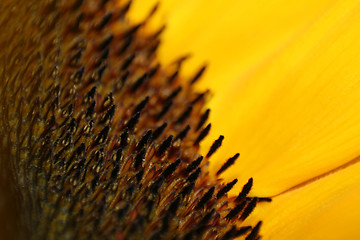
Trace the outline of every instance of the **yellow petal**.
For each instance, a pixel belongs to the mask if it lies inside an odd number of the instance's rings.
[[[336,173],[328,176],[297,190],[292,191],[274,198],[272,204],[264,204],[253,212],[246,223],[256,223],[259,218],[263,220],[262,233],[265,239],[283,240],[281,239],[303,240],[324,239],[328,240],[349,239],[360,239],[360,234],[358,226],[360,219],[358,204],[360,200],[360,188],[359,184],[360,180],[360,164],[356,164]]]
[[[326,0],[314,1],[308,0],[299,2],[295,1],[276,0],[268,1],[264,0],[256,1],[212,0],[208,1],[202,0],[193,1],[189,0],[185,1],[165,0],[160,2],[160,8],[154,26],[159,26],[159,22],[165,22],[167,28],[162,37],[162,43],[159,54],[159,58],[164,64],[169,63],[179,56],[189,53],[193,56],[185,65],[183,71],[184,75],[190,75],[201,65],[205,62],[211,64],[207,73],[205,86],[209,86],[218,91],[225,86],[224,81],[237,79],[240,74],[263,61],[278,51],[320,17],[334,4],[335,0]],[[142,21],[155,1],[140,0],[134,2],[133,12],[137,13],[134,17],[134,21]]]
[[[341,1],[336,4],[316,23],[280,52],[248,73],[243,75],[236,81],[230,82],[225,90],[211,104],[213,110],[212,121],[215,127],[212,132],[214,137],[221,133],[228,137],[218,155],[218,161],[213,165],[216,169],[225,154],[238,149],[242,155],[236,166],[226,174],[226,178],[240,177],[243,182],[252,175],[255,181],[254,192],[261,195],[274,195],[306,180],[344,164],[360,154],[360,78],[358,69],[360,68],[360,44],[358,40],[360,35],[359,1]],[[242,177],[237,173],[247,173]]]
[[[233,170],[224,175],[227,180],[237,177],[243,183],[252,175],[255,179],[254,193],[265,195],[274,195],[311,177],[316,176],[348,161],[360,153],[357,149],[360,138],[356,136],[360,126],[355,124],[358,120],[358,102],[356,70],[358,66],[357,51],[358,20],[356,14],[358,1],[304,1],[300,3],[293,1],[197,1],[162,1],[158,19],[162,19],[169,26],[163,37],[163,46],[160,50],[160,58],[164,63],[168,63],[181,54],[192,52],[193,56],[185,67],[184,74],[189,75],[205,61],[211,64],[202,84],[216,90],[215,94],[209,105],[212,109],[211,118],[213,125],[211,135],[202,147],[205,154],[214,139],[221,134],[225,135],[224,147],[214,156],[212,167],[216,171],[226,158],[239,151],[241,156]],[[137,16],[138,20],[144,19],[148,10],[154,3],[139,3],[134,9],[142,8],[144,13]],[[240,185],[234,190],[239,191]]]

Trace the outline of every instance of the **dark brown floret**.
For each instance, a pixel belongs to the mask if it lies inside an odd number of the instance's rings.
[[[223,139],[224,141],[224,136],[221,135],[217,140],[215,140],[206,156],[207,157],[209,157],[217,151],[217,149],[219,149],[221,147],[222,143]]]
[[[239,180],[235,179],[233,181],[227,184],[222,188],[219,191],[216,196],[217,198],[221,198],[223,196],[232,189],[232,188],[238,181]]]
[[[210,131],[211,127],[211,123],[209,123],[200,133],[198,137],[197,137],[195,141],[195,145],[197,145],[207,136]]]
[[[253,179],[251,177],[245,185],[244,185],[242,190],[239,194],[235,200],[237,202],[239,202],[243,200],[247,195],[250,191],[252,187],[253,183]]]
[[[218,171],[216,174],[217,175],[219,175],[226,170],[232,165],[234,164],[236,160],[240,155],[238,152],[237,154],[236,154],[232,157],[227,160]]]

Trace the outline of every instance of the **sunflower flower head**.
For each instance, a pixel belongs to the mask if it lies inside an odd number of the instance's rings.
[[[225,136],[216,137],[203,157],[199,152],[199,145],[209,133],[211,125],[208,121],[210,110],[203,108],[209,92],[198,92],[192,87],[202,76],[206,67],[200,68],[191,78],[184,80],[181,74],[182,56],[166,69],[159,63],[156,56],[163,27],[148,34],[141,30],[156,8],[138,25],[128,20],[127,15],[131,2],[100,1],[8,1],[0,2],[0,26],[7,34],[0,36],[0,71],[1,75],[0,92],[1,103],[0,146],[1,186],[0,223],[4,228],[8,238],[54,239],[231,239],[242,236],[249,240],[259,239],[261,220],[252,226],[243,223],[258,204],[272,199],[248,196],[253,183],[252,177],[244,183],[242,189],[237,196],[228,197],[227,193],[239,182],[236,178],[224,184],[219,178],[238,158],[240,154],[234,154],[219,168],[215,177],[209,174],[208,167],[209,159],[221,146]],[[6,215],[10,215],[9,221],[4,220]]]

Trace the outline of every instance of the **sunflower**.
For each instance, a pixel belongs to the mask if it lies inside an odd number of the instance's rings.
[[[359,129],[358,120],[359,62],[358,53],[359,1],[259,1],[205,1],[166,1],[158,17],[154,22],[154,26],[165,21],[167,29],[164,33],[159,55],[163,62],[168,63],[174,54],[191,53],[184,71],[190,75],[205,62],[210,64],[201,84],[212,88],[214,95],[207,105],[211,108],[210,120],[213,124],[209,139],[204,143],[204,151],[211,143],[211,139],[222,133],[226,137],[222,147],[211,162],[213,173],[224,161],[228,152],[239,151],[241,155],[235,165],[222,175],[226,182],[236,177],[241,182],[250,177],[254,178],[253,195],[273,196],[273,203],[258,206],[250,218],[254,222],[259,219],[263,219],[262,231],[264,239],[359,239],[358,223],[360,219],[356,204],[358,197],[358,183]],[[134,11],[134,20],[140,19],[148,1],[141,1]],[[240,186],[235,186],[230,194],[236,194]]]
[[[227,239],[240,238],[248,240],[262,239],[358,239],[357,225],[358,213],[354,204],[357,200],[358,166],[357,87],[357,26],[360,3],[356,1],[305,1],[301,3],[282,1],[235,2],[231,1],[163,1],[159,3],[148,1],[75,0],[71,1],[17,1],[5,0],[0,3],[0,25],[4,33],[0,38],[1,109],[0,140],[0,222],[4,239]]]

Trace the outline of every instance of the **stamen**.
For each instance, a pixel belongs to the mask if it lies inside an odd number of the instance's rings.
[[[210,131],[211,127],[211,123],[209,123],[200,133],[196,140],[195,141],[195,145],[197,145],[207,136]]]
[[[224,139],[224,136],[220,135],[220,137],[214,142],[209,151],[207,155],[205,156],[208,158],[217,151],[217,149],[221,147],[223,139]]]
[[[242,190],[237,197],[235,201],[238,202],[242,201],[247,195],[250,191],[252,187],[253,183],[253,179],[251,177],[245,185],[244,185]]]
[[[171,145],[172,143],[173,137],[171,134],[167,139],[162,142],[162,143],[159,147],[156,154],[158,156],[162,156],[167,150]]]
[[[191,85],[198,81],[205,71],[206,70],[206,66],[203,66],[193,78],[190,82]]]
[[[225,195],[225,194],[231,190],[233,186],[237,183],[237,181],[239,180],[235,179],[233,181],[227,184],[217,193],[216,198],[218,199]]]
[[[217,172],[216,175],[219,175],[229,168],[230,166],[234,164],[236,160],[240,155],[239,153],[238,153],[233,156],[234,157],[229,158]]]

